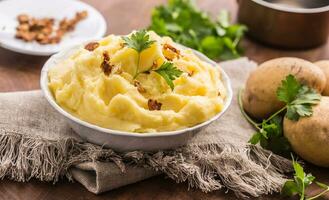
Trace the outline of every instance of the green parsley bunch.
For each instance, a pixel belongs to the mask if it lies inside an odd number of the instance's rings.
[[[219,59],[224,60],[236,58],[240,56],[242,51],[239,47],[239,43],[244,34],[247,29],[244,25],[236,24],[230,24],[229,15],[227,11],[221,11],[216,20],[212,20],[206,13],[199,10],[195,5],[192,0],[169,0],[167,5],[158,6],[153,10],[152,15],[150,29],[163,36],[169,36],[176,42],[197,50],[203,53],[213,59]]]

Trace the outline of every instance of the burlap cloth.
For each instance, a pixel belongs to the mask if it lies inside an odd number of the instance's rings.
[[[281,187],[285,180],[283,173],[291,169],[290,162],[283,158],[272,154],[256,146],[248,145],[247,141],[254,130],[241,115],[237,101],[237,91],[244,83],[249,72],[255,67],[254,63],[245,58],[220,64],[228,74],[231,79],[234,92],[234,98],[231,106],[225,115],[211,125],[201,134],[194,138],[184,147],[175,150],[159,152],[136,152],[119,153],[82,141],[70,128],[63,117],[54,110],[48,104],[40,91],[5,93],[0,94],[0,177],[20,181],[27,181],[33,177],[42,181],[51,181],[55,183],[59,178],[64,177],[78,181],[90,191],[94,193],[99,193],[142,180],[158,174],[163,173],[178,182],[186,181],[189,187],[195,187],[207,192],[224,188],[230,189],[237,195],[241,197],[261,195],[280,191]]]

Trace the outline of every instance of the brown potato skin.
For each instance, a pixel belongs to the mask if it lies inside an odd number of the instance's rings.
[[[313,107],[313,114],[311,117],[307,117],[301,118],[297,121],[292,121],[286,118],[284,120],[283,124],[284,134],[290,143],[295,153],[307,161],[316,165],[324,167],[329,167],[329,103],[329,97],[322,97],[320,104]]]
[[[320,61],[313,63],[318,66],[324,73],[327,81],[324,89],[322,93],[322,95],[327,96],[329,96],[329,60],[324,60]]]
[[[289,57],[284,57],[267,61],[258,66],[249,76],[247,80],[245,89],[242,97],[243,107],[248,114],[257,119],[262,119],[266,118],[284,106],[284,104],[278,100],[276,94],[277,88],[281,85],[281,81],[285,79],[287,75],[292,74],[303,84],[307,85],[315,89],[321,93],[325,87],[326,81],[325,75],[319,67],[312,63],[302,59]]]

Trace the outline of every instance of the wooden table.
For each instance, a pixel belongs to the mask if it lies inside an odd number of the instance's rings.
[[[28,183],[18,183],[7,180],[0,181],[0,199],[40,199],[49,200],[56,199],[67,200],[72,199],[76,200],[83,199],[97,200],[102,199],[173,199],[215,199],[220,200],[237,198],[231,194],[224,191],[219,191],[205,194],[197,190],[187,190],[187,185],[183,183],[177,184],[161,175],[144,181],[117,189],[97,196],[89,192],[77,183],[69,183],[65,180],[55,185],[48,183],[42,183],[34,180]],[[125,34],[130,32],[134,29],[144,28],[149,24],[151,11],[154,6],[166,2],[164,0],[88,0],[86,1],[99,10],[105,17],[108,23],[108,33],[119,34]],[[40,57],[24,55],[0,49],[0,92],[27,90],[39,89],[39,80],[40,70],[47,57]],[[252,42],[247,39],[243,41],[243,45],[249,58],[258,62],[262,62],[272,58],[284,56],[295,56],[314,61],[322,59],[329,59],[329,43],[320,47],[314,49],[299,51],[287,51],[278,49],[274,49]],[[234,19],[235,19],[237,8],[236,0],[199,0],[198,5],[203,9],[214,15],[221,9],[226,9],[230,10]],[[306,169],[317,176],[320,180],[329,183],[329,170],[310,166]],[[260,197],[259,199],[285,199],[277,195]],[[318,192],[311,188],[310,193]],[[322,199],[329,199],[328,195]]]

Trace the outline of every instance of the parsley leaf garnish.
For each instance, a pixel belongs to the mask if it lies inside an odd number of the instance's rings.
[[[174,89],[174,85],[173,81],[180,76],[184,72],[175,67],[173,63],[169,62],[164,62],[158,69],[154,70],[157,73],[164,78],[164,79],[170,87],[172,91]]]
[[[149,35],[148,35],[146,30],[139,30],[141,31],[136,31],[136,32],[129,36],[123,36],[122,38],[124,41],[124,45],[130,48],[135,50],[139,53],[149,48],[155,41],[150,39]]]
[[[315,182],[319,187],[324,189],[323,191],[316,195],[312,197],[306,197],[305,192],[307,187],[311,185],[315,178],[312,174],[308,173],[308,174],[305,173],[303,167],[296,161],[292,157],[292,162],[294,170],[294,175],[293,179],[286,181],[282,189],[281,193],[287,196],[290,196],[299,195],[300,199],[301,200],[312,200],[317,198],[328,192],[329,192],[329,186],[323,183],[317,182]]]
[[[138,75],[139,73],[140,57],[141,52],[149,48],[155,41],[151,40],[146,30],[139,30],[129,36],[123,36],[122,38],[124,41],[124,45],[130,48],[135,50],[138,54],[137,63],[137,67],[135,71],[134,78],[135,79]]]

